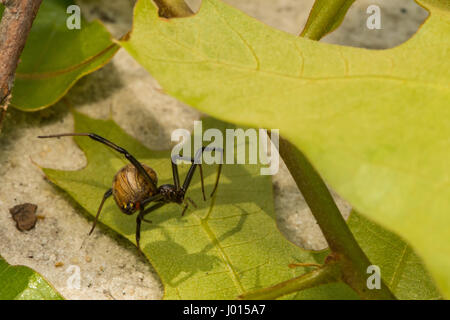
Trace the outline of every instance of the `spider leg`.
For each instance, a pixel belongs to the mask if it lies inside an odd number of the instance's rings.
[[[105,201],[112,195],[112,189],[108,189],[104,194],[103,198],[99,207],[96,215],[94,221],[93,225],[89,233],[89,235],[91,235],[95,228],[101,211]]]
[[[199,168],[199,169],[201,181],[201,185],[202,193],[204,201],[206,201],[206,198],[204,184],[203,172],[202,167],[200,163],[195,163],[195,159],[193,159],[190,157],[185,157],[181,156],[177,155],[179,156],[173,156],[172,159],[172,167],[174,182],[175,187],[176,186],[177,190],[180,190],[180,186],[178,168],[177,163],[176,165],[177,160],[184,160],[189,161],[192,163],[191,167],[189,171],[190,173],[192,170],[191,176],[191,180],[194,173],[195,169],[198,164]],[[183,188],[186,192],[186,188],[185,190],[183,184]]]
[[[145,220],[144,217],[151,212],[161,207],[167,203],[162,202],[161,203],[157,203],[150,207],[146,209],[143,206],[139,213],[136,219],[136,242],[138,250],[141,252],[140,245],[141,224],[142,220],[143,221],[149,222],[149,220]]]
[[[138,214],[136,220],[136,232],[135,236],[137,248],[139,252],[141,252],[140,243],[140,239],[141,223],[142,219],[140,214]]]
[[[197,207],[196,203],[191,199],[192,198],[186,197],[186,200],[190,203],[196,208],[197,208]]]
[[[86,136],[111,148],[124,155],[126,159],[127,159],[133,164],[140,174],[144,176],[144,177],[150,185],[153,192],[157,192],[157,187],[153,181],[143,167],[139,161],[135,158],[127,151],[121,147],[106,139],[96,134],[92,133],[64,133],[62,134],[58,134],[43,136],[38,136],[38,138],[57,138],[67,136]]]
[[[197,163],[201,169],[201,167],[200,162],[200,161],[203,151],[213,151],[220,152],[222,156],[222,160],[223,158],[223,149],[221,148],[209,147],[203,147],[198,150],[197,150],[194,161],[191,160],[193,163],[190,168],[187,174],[184,182],[182,187],[184,191],[187,191],[191,181],[196,168]],[[211,198],[213,196],[217,189],[221,172],[222,167],[222,163],[219,163],[218,171],[216,180],[214,188],[211,194]],[[203,178],[203,174],[202,170],[200,169],[201,176],[202,180],[202,188],[204,199],[205,201],[204,189]]]
[[[142,218],[142,221],[149,223],[152,223],[152,221],[144,218]]]
[[[157,203],[150,207],[141,211],[140,213],[142,220],[143,221],[147,222],[152,223],[150,220],[146,220],[144,217],[148,214],[158,209],[167,203],[162,202],[161,203]]]
[[[185,202],[185,207],[184,205],[183,210],[181,216],[185,216],[184,215],[189,205],[186,203]]]
[[[172,169],[174,184],[177,190],[181,189],[180,188],[180,185],[178,167],[176,163],[178,159],[183,160],[184,160],[183,157],[179,156],[173,156],[171,160]],[[191,161],[190,159],[187,161]]]
[[[210,197],[214,197],[213,196],[215,193],[218,187],[220,175],[221,175],[222,165],[222,164],[221,162],[218,166],[217,176],[216,179],[213,191],[211,192]]]
[[[142,201],[140,204],[142,211],[145,207],[145,206],[151,202],[158,201],[162,199],[164,195],[158,194],[155,195],[151,196]]]

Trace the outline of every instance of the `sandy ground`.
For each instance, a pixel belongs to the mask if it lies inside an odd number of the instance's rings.
[[[0,253],[9,263],[29,266],[39,272],[53,284],[66,299],[160,299],[162,295],[162,286],[151,265],[138,255],[134,246],[106,228],[99,226],[91,237],[86,237],[91,223],[82,209],[63,192],[57,189],[43,179],[43,173],[33,162],[41,166],[69,170],[81,169],[86,163],[84,155],[70,138],[40,144],[35,138],[38,134],[73,131],[73,119],[68,109],[68,103],[77,110],[97,118],[107,118],[111,113],[114,120],[128,132],[152,149],[166,149],[170,144],[170,132],[179,127],[192,127],[192,122],[201,115],[195,110],[158,91],[156,81],[122,49],[106,67],[82,79],[70,90],[66,100],[44,111],[35,113],[24,113],[12,110],[8,113],[0,141]],[[427,12],[410,0],[359,0],[350,10],[341,28],[325,38],[325,42],[378,49],[396,46],[409,38],[427,16]],[[273,180],[275,195],[275,205],[280,228],[290,240],[305,248],[316,249],[324,248],[327,244],[283,163],[280,170]],[[313,3],[313,0],[226,0],[231,4],[269,25],[293,34],[300,33]],[[84,0],[79,2],[87,19],[100,18],[116,38],[130,30],[134,0],[104,0],[94,1]],[[34,230],[22,233],[17,230],[8,209],[23,202],[30,202],[38,205],[37,213],[45,218],[38,221]],[[372,4],[380,5],[382,12],[382,30],[370,30],[366,28],[367,7]],[[81,274],[81,289],[74,289],[66,284],[72,273],[71,265],[79,266]],[[344,215],[348,215],[350,207],[336,196],[337,201]],[[191,0],[192,8],[198,8],[199,1]]]

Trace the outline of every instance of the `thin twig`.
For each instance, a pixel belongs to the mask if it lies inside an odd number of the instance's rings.
[[[22,52],[32,25],[42,0],[0,0],[0,3],[5,6],[2,19],[0,23],[0,128],[8,107],[11,97],[11,92],[14,81],[15,72],[18,65],[20,56]]]

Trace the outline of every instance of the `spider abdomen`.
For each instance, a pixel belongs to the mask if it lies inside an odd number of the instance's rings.
[[[155,194],[156,190],[154,191],[149,183],[142,174],[141,175],[134,165],[128,164],[119,170],[114,177],[113,181],[112,192],[115,202],[124,214],[133,214],[138,209],[141,202],[145,199]],[[141,164],[150,177],[155,185],[157,185],[157,176],[155,171],[147,165]]]

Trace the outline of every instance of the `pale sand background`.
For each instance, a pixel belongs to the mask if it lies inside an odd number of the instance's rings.
[[[134,246],[101,225],[88,240],[87,236],[92,220],[86,217],[82,209],[64,193],[45,181],[41,170],[31,160],[42,166],[70,170],[82,168],[86,162],[84,155],[71,139],[48,141],[37,141],[36,136],[40,134],[73,131],[73,119],[64,103],[59,103],[51,108],[41,112],[29,114],[11,110],[6,119],[4,129],[0,137],[0,253],[9,263],[29,266],[42,274],[68,299],[158,299],[162,297],[162,287],[158,278],[149,264],[138,255]],[[80,80],[67,96],[76,110],[97,118],[107,118],[111,112],[113,118],[120,126],[147,146],[154,149],[166,149],[170,144],[170,131],[180,127],[192,128],[192,122],[200,116],[198,112],[157,91],[157,82],[122,49],[108,66]],[[350,10],[341,28],[325,38],[327,42],[378,49],[396,46],[410,38],[427,16],[427,12],[410,0],[358,0]],[[306,248],[319,249],[327,245],[286,168],[282,165],[279,173],[273,179],[277,220],[280,228],[290,240]],[[293,34],[299,34],[305,23],[313,0],[226,0],[231,4],[269,25]],[[134,0],[84,0],[79,2],[87,19],[100,18],[117,38],[130,30]],[[46,217],[38,222],[35,229],[26,233],[19,233],[7,209],[24,202],[30,202],[38,205],[38,214]],[[382,30],[368,30],[365,26],[367,17],[366,8],[371,4],[379,4],[382,9]],[[66,270],[71,263],[81,267],[82,285],[81,290],[72,290],[66,287],[67,274]],[[350,208],[341,200],[337,200],[345,216]],[[193,7],[198,7],[199,0],[191,0]],[[63,262],[64,266],[57,268],[55,262]]]

